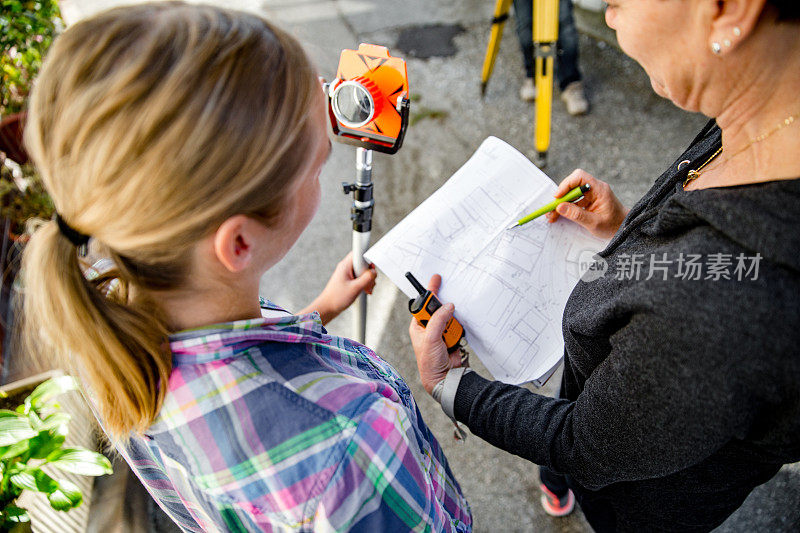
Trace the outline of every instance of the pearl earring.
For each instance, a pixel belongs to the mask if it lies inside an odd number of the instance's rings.
[[[726,47],[730,47],[732,43],[731,42],[729,39],[725,39],[723,42],[723,45]]]
[[[741,30],[738,26],[733,28],[733,34],[738,37],[739,36],[741,35]]]
[[[721,53],[721,46],[719,42],[712,42],[711,47],[712,52],[716,55],[720,55]]]

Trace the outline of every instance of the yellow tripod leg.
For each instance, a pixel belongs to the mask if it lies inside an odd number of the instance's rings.
[[[550,143],[553,85],[553,77],[554,57],[535,57],[535,84],[537,89],[535,111],[535,146],[537,153],[535,164],[540,167],[546,166],[547,160],[547,154]],[[555,48],[551,44],[550,48]]]
[[[535,162],[540,168],[547,165],[547,154],[550,143],[553,85],[554,63],[558,33],[558,20],[559,0],[533,0],[533,37],[535,56],[535,82],[537,90],[536,104],[535,145],[537,155]]]
[[[502,37],[505,21],[507,20],[510,7],[513,0],[497,0],[492,23],[490,39],[486,52],[482,70],[481,81],[481,96],[484,96],[487,84],[492,73]]]

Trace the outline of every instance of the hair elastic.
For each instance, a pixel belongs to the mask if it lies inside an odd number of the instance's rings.
[[[75,247],[82,247],[87,245],[91,236],[83,234],[69,226],[63,218],[57,212],[55,215],[55,219],[58,225],[60,231]]]

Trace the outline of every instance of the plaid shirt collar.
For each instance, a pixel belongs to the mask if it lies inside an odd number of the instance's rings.
[[[331,338],[323,326],[319,315],[316,311],[310,314],[298,315],[286,315],[281,317],[248,319],[183,330],[168,336],[173,357],[173,366],[202,364],[235,356],[254,346],[267,341],[291,343],[318,343],[327,344],[331,342]]]

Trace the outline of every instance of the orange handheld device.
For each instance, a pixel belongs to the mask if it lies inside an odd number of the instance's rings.
[[[362,43],[357,50],[342,50],[336,76],[331,83],[325,85],[330,120],[333,132],[342,142],[364,148],[390,154],[396,153],[402,145],[409,118],[410,100],[406,64],[403,59],[390,56],[386,47]]]
[[[433,292],[424,288],[414,276],[410,272],[406,272],[405,276],[413,286],[420,294],[417,298],[409,300],[409,310],[419,323],[425,328],[429,320],[433,313],[441,307],[441,303]],[[462,326],[455,318],[451,318],[447,324],[443,335],[443,339],[449,352],[453,351],[460,348],[460,342],[464,335],[464,330]]]

